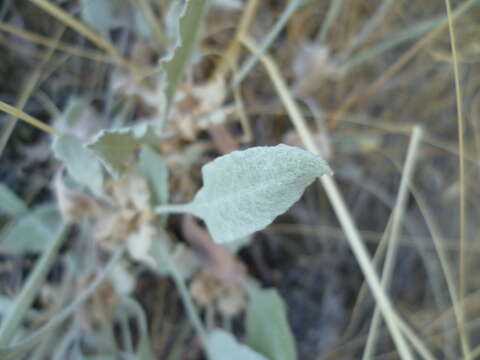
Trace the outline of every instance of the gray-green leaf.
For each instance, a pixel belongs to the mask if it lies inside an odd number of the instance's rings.
[[[27,207],[23,201],[11,190],[4,184],[0,182],[0,213],[2,213],[11,216],[16,216],[21,214],[27,211]]]
[[[172,53],[167,56],[163,61],[163,69],[165,73],[166,84],[165,87],[165,93],[167,100],[167,104],[171,103],[176,89],[183,75],[185,68],[189,61],[193,50],[203,14],[206,8],[207,0],[188,0],[179,18],[178,25],[178,31],[180,35]]]
[[[124,129],[110,130],[101,130],[87,146],[103,164],[108,172],[115,178],[118,178],[126,168],[125,163],[128,156],[140,145],[139,140],[136,136],[134,130],[131,128],[122,128]]]
[[[54,141],[52,146],[55,156],[64,162],[71,177],[80,184],[89,187],[93,193],[97,194],[97,195],[102,193],[103,180],[103,174],[100,164],[92,152],[84,147],[81,141],[74,136],[68,134],[57,137]]]
[[[311,184],[317,177],[332,172],[325,161],[318,156],[301,149],[281,144],[274,147],[256,147],[241,151],[236,151],[218,158],[202,168],[202,175],[204,184],[190,204],[171,207],[171,212],[179,211],[192,213],[204,220],[215,242],[220,243],[229,242],[249,235],[268,226],[277,216],[283,213],[299,199],[307,186]],[[167,212],[168,208],[163,209],[160,205],[157,209],[158,213]]]
[[[68,101],[65,109],[59,118],[60,122],[59,126],[65,129],[71,129],[78,125],[79,121],[80,121],[83,114],[89,106],[89,100],[85,98],[72,96]]]
[[[168,170],[160,154],[155,151],[152,147],[146,145],[142,147],[139,156],[139,161],[138,170],[145,178],[152,192],[156,204],[166,204],[168,201],[169,190],[168,183]]]
[[[271,360],[295,360],[297,357],[295,342],[288,323],[285,304],[278,294],[276,290],[265,290],[252,288],[250,295],[251,296],[247,310],[246,319],[247,343],[251,348],[260,353]]]
[[[43,205],[36,208],[28,214],[21,217],[10,225],[7,225],[0,234],[0,251],[6,253],[19,255],[28,252],[33,252],[42,251],[48,242],[52,240],[55,236],[56,231],[61,221],[61,217],[56,205]]]
[[[208,335],[207,344],[211,360],[227,360],[225,359],[234,360],[267,360],[265,357],[252,350],[248,346],[238,343],[234,337],[229,333],[222,330],[216,329]]]

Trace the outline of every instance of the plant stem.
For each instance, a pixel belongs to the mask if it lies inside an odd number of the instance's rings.
[[[161,205],[155,208],[155,212],[157,215],[173,213],[191,213],[190,208],[191,210],[191,206],[188,204],[169,204],[165,205]]]
[[[328,33],[331,27],[337,19],[339,15],[343,5],[344,1],[342,0],[331,0],[330,6],[326,15],[323,21],[322,26],[316,37],[316,41],[321,44],[324,44],[326,41]]]
[[[405,212],[406,203],[408,199],[408,185],[413,175],[423,132],[419,126],[415,126],[412,132],[411,139],[406,158],[398,193],[396,204],[393,210],[392,219],[392,229],[391,227],[389,246],[386,255],[385,263],[381,279],[381,283],[384,289],[388,291],[390,284],[393,271],[398,250],[398,242],[401,225],[401,221]],[[367,360],[373,358],[375,351],[381,317],[381,313],[376,305],[374,312],[367,341],[363,355],[363,359]]]
[[[460,73],[459,64],[456,47],[456,39],[450,0],[445,0],[447,13],[453,65],[457,111],[458,142],[459,152],[459,183],[460,187],[459,210],[459,235],[460,239],[459,248],[459,279],[458,302],[460,304],[459,319],[460,323],[458,324],[463,355],[466,360],[471,360],[469,332],[465,325],[465,317],[468,316],[462,306],[468,283],[467,279],[468,269],[468,257],[466,251],[467,247],[466,230],[466,184],[465,159],[464,154],[465,150],[464,131],[465,127],[464,123],[463,110],[462,90],[460,80]]]
[[[292,15],[308,1],[305,0],[291,0],[286,7],[283,12],[270,31],[260,44],[256,52],[254,52],[242,66],[233,78],[230,84],[230,88],[233,88],[241,83],[242,81],[255,65],[259,59],[262,53],[267,50],[277,37],[285,26]]]
[[[4,360],[11,359],[18,359],[21,355],[28,351],[37,344],[53,329],[62,323],[71,316],[78,307],[91,296],[98,286],[103,282],[110,271],[122,256],[125,250],[125,246],[123,246],[116,251],[100,274],[97,275],[95,279],[85,291],[80,295],[63,310],[46,324],[24,340],[14,346],[7,348],[4,347],[0,348],[0,359]]]
[[[55,258],[68,230],[70,227],[68,223],[63,223],[60,228],[55,238],[49,243],[21,291],[12,307],[2,322],[0,329],[0,346],[7,346],[11,340],[16,330],[23,319],[28,309],[31,305],[49,270]]]
[[[207,355],[210,359],[210,356],[207,345],[208,341],[207,333],[202,323],[199,315],[189,293],[186,285],[174,262],[171,258],[165,246],[162,242],[162,239],[157,239],[152,245],[152,249],[157,260],[164,261],[166,264],[179,291],[181,299],[187,312],[189,318],[203,345]]]
[[[379,277],[372,264],[372,261],[364,243],[350,213],[343,197],[334,180],[329,176],[322,176],[320,180],[341,225],[346,235],[353,253],[356,258],[375,299],[383,315],[393,340],[397,348],[402,359],[412,359],[414,358],[410,347],[406,341],[402,332],[406,329],[410,330],[407,324],[403,322],[397,312],[396,312],[390,299],[382,287]],[[272,58],[266,54],[263,54],[259,57],[265,66],[270,77],[283,103],[286,108],[291,120],[307,150],[315,154],[321,154],[309,130],[305,120],[296,102],[290,92],[276,64]],[[253,53],[258,53],[258,49],[253,40],[244,36],[242,40],[246,47],[250,49]],[[402,322],[403,330],[399,329]],[[410,335],[414,332],[407,331]]]

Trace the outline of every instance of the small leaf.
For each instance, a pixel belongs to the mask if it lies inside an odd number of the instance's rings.
[[[2,213],[11,216],[16,216],[21,214],[27,211],[27,207],[25,203],[11,190],[4,184],[0,182],[0,213]]]
[[[93,193],[98,195],[102,193],[103,179],[103,174],[100,164],[91,151],[85,148],[80,140],[74,136],[68,134],[57,137],[54,141],[52,146],[55,156],[64,162],[71,177],[80,184],[89,187]]]
[[[168,201],[169,192],[168,183],[168,170],[162,157],[150,146],[143,146],[140,152],[138,170],[145,178],[153,194],[153,197],[156,204],[166,204]]]
[[[127,158],[139,145],[139,140],[135,135],[133,128],[122,128],[124,129],[110,130],[101,130],[87,146],[103,164],[107,170],[114,178],[118,178],[125,169],[125,163]]]
[[[230,333],[217,329],[208,334],[207,345],[211,360],[223,360],[227,359],[232,360],[268,360],[265,357],[257,353],[245,345],[238,343],[234,337]]]
[[[41,205],[31,212],[6,227],[0,234],[0,252],[18,255],[28,252],[39,252],[43,250],[48,242],[52,240],[55,236],[56,231],[61,221],[61,216],[56,205]]]
[[[271,360],[293,360],[297,359],[295,342],[288,323],[285,305],[283,301],[276,290],[265,290],[254,288],[250,288],[251,292],[251,296],[246,315],[246,320],[247,342],[249,346],[266,357]]]
[[[218,158],[202,168],[202,173],[204,185],[197,193],[193,201],[189,204],[177,206],[178,211],[189,212],[204,220],[215,242],[220,243],[233,241],[249,235],[268,226],[277,216],[283,213],[299,199],[303,193],[305,188],[313,182],[315,178],[332,172],[326,163],[318,156],[298,148],[281,144],[274,147],[256,147],[241,151],[236,151]],[[157,207],[157,213],[162,213],[162,207]],[[170,208],[174,213],[176,205]]]
[[[182,78],[185,68],[189,61],[193,50],[203,14],[208,0],[188,0],[185,5],[182,12],[179,17],[178,24],[178,30],[174,32],[180,34],[172,53],[163,59],[163,69],[165,73],[166,84],[165,85],[165,93],[167,101],[170,105],[177,87]]]

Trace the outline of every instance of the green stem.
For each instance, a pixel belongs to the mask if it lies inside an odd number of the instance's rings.
[[[162,239],[158,239],[152,244],[152,249],[157,261],[163,261],[167,266],[179,291],[181,299],[186,310],[189,318],[195,330],[200,338],[208,357],[210,357],[207,344],[208,338],[207,333],[201,321],[200,317],[192,300],[186,285],[174,262],[171,258],[166,247],[161,243]]]
[[[51,320],[27,338],[14,346],[7,348],[0,348],[0,359],[4,360],[13,359],[18,359],[21,355],[28,351],[37,344],[52,330],[61,324],[73,314],[79,306],[91,296],[96,289],[105,279],[108,274],[121,258],[125,250],[125,245],[116,251],[103,270],[95,279],[86,290],[61,312]]]
[[[55,238],[49,243],[21,291],[12,307],[2,322],[0,329],[0,346],[7,346],[10,342],[16,330],[22,321],[33,301],[35,296],[42,285],[45,278],[55,258],[69,228],[69,223],[63,223],[60,228]]]
[[[158,215],[174,213],[191,213],[191,205],[189,204],[169,204],[165,205],[161,205],[156,207],[154,212]]]

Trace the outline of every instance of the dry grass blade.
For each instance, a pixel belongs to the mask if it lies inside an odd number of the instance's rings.
[[[416,42],[412,47],[399,58],[379,77],[366,89],[359,93],[354,93],[348,97],[338,110],[333,113],[331,117],[331,122],[334,126],[352,106],[368,97],[378,90],[383,83],[404,67],[417,53],[417,52],[426,47],[426,45],[439,36],[445,29],[448,24],[448,21],[442,21],[439,25],[424,37]],[[472,6],[476,4],[479,0],[469,0],[460,5],[451,16],[452,21],[463,14]]]
[[[455,284],[453,272],[447,255],[445,249],[446,240],[441,235],[441,233],[431,214],[434,214],[429,209],[426,201],[414,184],[410,184],[410,190],[424,218],[431,235],[434,246],[446,281],[447,287],[452,303],[452,307],[457,324],[458,334],[460,338],[461,345],[465,357],[468,357],[468,345],[463,334],[464,329],[462,329],[462,309],[463,305],[458,300],[458,296]],[[471,359],[476,356],[470,355]]]
[[[400,319],[393,306],[388,296],[382,287],[378,276],[372,264],[372,262],[358,231],[339,190],[335,182],[331,177],[326,176],[321,178],[321,182],[341,224],[346,234],[353,252],[354,253],[385,319],[393,339],[402,358],[407,359],[413,359],[413,355],[409,346],[406,342],[399,328]],[[319,151],[307,126],[303,116],[290,93],[276,65],[272,59],[263,53],[259,58],[264,64],[279,95],[290,116],[291,120],[299,134],[302,141],[307,149],[313,153],[319,154]],[[259,54],[260,50],[255,45],[253,41],[247,38],[242,38],[243,43],[255,54]]]
[[[41,121],[33,117],[19,109],[13,106],[7,104],[1,101],[0,102],[0,110],[12,115],[13,119],[18,118],[41,130],[51,134],[57,136],[61,135],[61,133],[55,129],[47,125]]]
[[[453,66],[454,72],[457,114],[458,134],[459,158],[459,171],[460,193],[459,209],[460,219],[459,227],[460,241],[459,281],[458,302],[462,304],[466,290],[467,284],[467,276],[468,270],[467,266],[468,260],[466,254],[467,247],[465,228],[466,204],[465,166],[464,151],[464,131],[463,104],[456,45],[455,33],[453,23],[453,18],[451,10],[451,5],[449,0],[445,0],[447,11],[451,48],[453,59]],[[464,324],[466,315],[461,307],[459,311],[459,326],[462,348],[465,359],[470,359],[469,335]]]
[[[138,3],[142,11],[154,33],[156,37],[159,44],[167,44],[168,40],[163,32],[161,28],[159,19],[156,16],[151,6],[153,6],[146,0],[137,0]]]
[[[398,250],[398,242],[401,223],[405,212],[405,208],[408,195],[408,184],[411,180],[415,167],[423,131],[420,127],[416,126],[413,130],[410,144],[408,150],[404,168],[402,174],[398,195],[395,207],[393,211],[392,220],[392,227],[390,235],[389,246],[387,250],[384,268],[381,281],[385,291],[388,292],[395,263]],[[377,306],[373,315],[369,334],[363,356],[363,359],[370,359],[374,357],[375,352],[376,340],[378,336],[380,317],[380,313]]]
[[[107,63],[111,63],[112,61],[111,56],[102,52],[83,48],[59,42],[35,33],[21,29],[6,23],[0,23],[0,31],[2,31],[43,46],[56,49],[72,55],[89,59],[95,61]]]
[[[73,29],[87,38],[99,47],[107,51],[114,60],[120,65],[125,67],[137,78],[141,78],[142,72],[137,69],[135,65],[131,63],[120,55],[112,44],[93,31],[59,7],[46,0],[29,0],[51,15],[56,18],[67,26]]]
[[[277,37],[288,21],[292,15],[308,1],[304,0],[291,0],[285,8],[283,12],[267,35],[266,35],[261,44],[259,48],[258,52],[253,52],[246,62],[242,65],[231,81],[230,86],[234,87],[241,83],[242,81],[255,65],[262,53],[266,51]]]
[[[36,294],[41,287],[44,280],[63,242],[70,227],[69,223],[65,223],[60,226],[54,239],[51,239],[48,246],[37,263],[35,268],[28,279],[23,288],[15,300],[15,303],[2,320],[0,331],[0,346],[5,346],[9,345],[15,333],[27,311],[34,301]],[[19,239],[20,241],[25,239]]]
[[[342,0],[332,0],[328,11],[324,20],[321,28],[317,35],[316,40],[321,43],[325,42],[330,29],[336,20],[342,8],[344,1]]]
[[[55,50],[55,46],[51,46],[53,47],[45,54],[45,57],[39,64],[32,74],[25,83],[23,87],[19,98],[16,104],[16,108],[20,109],[24,108],[30,96],[38,84],[39,81],[45,66],[48,62]],[[17,118],[12,117],[7,120],[7,124],[4,129],[1,135],[0,140],[0,156],[1,156],[14,129],[17,122]],[[53,41],[54,45],[58,43],[64,31],[64,27],[61,27],[55,36]]]
[[[232,66],[236,66],[237,59],[241,46],[240,37],[245,35],[247,31],[254,19],[255,13],[257,9],[259,4],[259,0],[249,0],[240,20],[235,35],[233,39],[226,50],[220,61],[217,65],[211,77],[213,80],[218,76],[223,76],[230,70]]]

